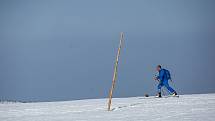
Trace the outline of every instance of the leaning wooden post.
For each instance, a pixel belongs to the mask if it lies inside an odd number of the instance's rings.
[[[120,34],[120,41],[117,54],[115,63],[114,68],[114,72],[112,81],[112,85],[109,93],[108,108],[108,111],[110,111],[112,99],[113,91],[114,89],[117,76],[118,64],[119,60],[120,52],[122,46],[122,42],[124,38],[124,35],[122,31]]]

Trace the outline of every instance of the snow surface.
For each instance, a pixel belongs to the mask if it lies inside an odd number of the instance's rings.
[[[71,101],[55,102],[26,103],[12,103],[0,104],[0,121],[144,121],[174,121],[215,121],[215,94],[194,94],[192,95],[183,95],[178,98],[176,97],[161,98],[147,97],[149,98],[143,97],[119,98],[114,98],[113,101],[112,111],[107,111],[107,99],[92,99]]]

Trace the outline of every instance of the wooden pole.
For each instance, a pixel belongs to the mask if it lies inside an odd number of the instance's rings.
[[[115,63],[114,67],[114,71],[113,75],[112,84],[109,94],[108,107],[108,111],[112,110],[110,109],[111,107],[112,98],[113,92],[114,89],[117,76],[118,65],[119,61],[120,51],[122,46],[122,42],[124,38],[124,35],[122,31],[120,34],[120,41],[117,54]]]

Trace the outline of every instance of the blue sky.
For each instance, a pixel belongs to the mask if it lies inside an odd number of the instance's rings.
[[[158,63],[171,71],[173,77],[174,83],[173,87],[181,94],[196,93],[210,93],[215,92],[214,82],[215,54],[214,42],[215,36],[215,19],[214,8],[215,2],[212,0],[166,0],[162,1],[156,0],[136,0],[132,1],[124,0],[93,0],[89,1],[83,0],[22,0],[18,1],[12,0],[0,0],[0,7],[0,99],[7,99],[29,101],[43,101],[66,100],[90,98],[98,98],[107,97],[111,85],[114,63],[118,45],[120,32],[124,32],[125,36],[125,41],[120,58],[118,78],[114,92],[114,97],[141,96],[147,93],[151,95],[156,93],[156,88],[157,82],[151,80],[155,73],[155,68]]]

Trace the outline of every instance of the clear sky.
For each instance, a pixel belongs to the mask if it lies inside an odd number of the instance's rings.
[[[146,93],[155,95],[157,82],[151,80],[155,73],[155,68],[158,63],[171,71],[175,87],[179,94],[198,93],[210,93],[215,92],[215,82],[214,78],[215,74],[215,13],[215,0],[149,0],[25,0],[0,0],[0,99],[6,99],[28,101],[43,101],[66,100],[90,98],[98,98],[107,97],[111,85],[113,70],[113,66],[119,41],[119,35],[121,31],[125,33],[125,41],[120,58],[118,79],[114,93],[114,97],[142,96]]]

